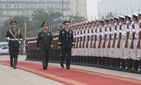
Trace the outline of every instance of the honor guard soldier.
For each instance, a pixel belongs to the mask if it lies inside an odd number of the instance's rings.
[[[95,62],[94,63],[95,59],[95,28],[96,22],[93,22],[92,27],[92,35],[91,33],[92,37],[92,52],[91,50],[92,54],[91,53],[92,56],[91,61],[93,66]]]
[[[132,61],[130,57],[129,58],[130,54],[129,56],[130,49],[130,47],[129,49],[131,42],[130,44],[129,35],[130,31],[129,27],[131,23],[131,16],[126,14],[125,15],[125,26],[126,30],[126,34],[125,38],[126,37],[125,44],[124,48],[125,46],[124,51],[124,57],[126,58],[126,62],[127,64],[126,65],[127,69],[125,70],[131,71],[132,67],[132,62],[130,61]]]
[[[109,48],[110,46],[109,52],[109,54],[108,52],[110,59],[110,68],[113,69],[114,69],[113,62],[114,64],[114,54],[113,50],[114,52],[112,45],[113,45],[114,37],[114,29],[115,31],[114,22],[114,18],[111,17],[110,20],[110,37],[109,35],[110,39],[109,45],[110,43]]]
[[[99,36],[98,38],[100,38],[96,40],[99,40],[98,49],[98,54],[99,52],[98,59],[98,65],[101,66],[101,62],[102,58],[101,59],[102,53],[101,49],[102,51],[101,47],[102,49],[102,44],[101,46],[102,42],[102,28],[104,24],[102,19],[101,21],[100,19],[99,24],[98,30],[99,28],[98,32]]]
[[[138,66],[136,60],[137,54],[136,56],[137,53],[137,49],[136,51],[137,47],[136,49],[137,45],[137,43],[136,43],[138,39],[138,36],[135,35],[137,35],[136,31],[135,27],[136,29],[136,24],[138,23],[138,19],[137,16],[138,16],[135,12],[132,17],[132,21],[133,20],[130,26],[130,38],[131,42],[130,51],[130,53],[131,51],[130,56],[132,60],[132,71],[136,72],[138,70]]]
[[[105,57],[104,52],[105,48],[104,50],[105,47],[103,46],[105,45],[104,42],[105,41],[106,41],[105,37],[106,39],[105,34],[104,19],[103,21],[102,19],[102,23],[101,34],[101,65],[103,68],[105,64],[104,55]]]
[[[126,41],[127,32],[126,31],[127,29],[125,21],[125,17],[123,17],[124,19],[123,23],[122,21],[121,32],[122,30],[121,35],[121,49],[122,53],[121,60],[121,70],[123,70],[123,72],[126,68],[126,58],[125,53],[126,49],[125,48],[126,43],[127,39]]]
[[[75,60],[75,64],[76,62],[79,63],[81,62],[81,55],[80,57],[81,52],[80,54],[81,51],[79,51],[81,46],[80,47],[81,39],[80,41],[80,36],[81,32],[80,34],[81,25],[82,24],[78,25],[77,30],[77,41],[75,41],[76,47],[75,45],[76,49],[75,47],[76,50],[75,51],[77,55],[74,57],[76,57]]]
[[[52,34],[49,30],[48,32],[48,22],[44,22],[41,26],[42,27],[42,31],[38,33],[37,44],[37,49],[39,49],[41,53],[40,54],[42,57],[42,65],[44,70],[46,70],[48,66],[49,54],[50,48],[53,47],[52,43],[53,39]]]
[[[141,74],[141,11],[138,15],[139,23],[139,43],[140,41],[139,46],[139,50],[138,53],[139,51],[139,56],[140,60],[139,61],[140,72]]]
[[[90,33],[90,41],[89,39],[90,49],[89,47],[90,51],[89,53],[91,54],[89,54],[90,58],[90,63],[92,66],[93,62],[93,43],[94,45],[93,40],[94,42],[93,37],[94,26],[94,22],[91,22]]]
[[[112,51],[112,46],[113,42],[112,35],[113,32],[112,27],[113,18],[111,17],[109,20],[109,36],[108,47],[108,51],[109,63],[108,63],[110,68],[112,68],[112,59],[113,61],[112,57],[113,58],[112,54],[113,56]]]
[[[132,26],[134,27],[132,27],[133,29],[132,30],[134,39],[133,46],[132,54],[134,55],[132,55],[133,59],[133,69],[134,67],[133,71],[135,72],[138,72],[138,66],[139,56],[139,52],[138,52],[140,48],[139,47],[140,42],[139,41],[139,25],[138,18],[138,14],[134,13],[133,16],[133,22],[134,22]]]
[[[114,69],[115,69],[115,59],[116,61],[115,52],[115,44],[116,36],[115,31],[116,33],[116,28],[115,24],[117,20],[116,17],[114,17],[112,23],[111,28],[112,32],[111,37],[112,42],[111,51],[111,57],[112,55],[111,64],[111,68]]]
[[[79,39],[78,44],[78,56],[80,57],[80,61],[82,64],[83,59],[82,61],[83,57],[82,59],[83,55],[82,50],[83,40],[83,36],[82,32],[84,25],[82,23],[82,27],[79,28],[78,33],[78,41]]]
[[[9,43],[9,47],[10,61],[10,66],[14,68],[15,70],[16,68],[18,59],[19,47],[20,42],[22,39],[23,38],[21,34],[20,29],[17,29],[16,26],[17,22],[14,20],[13,19],[10,23],[11,27],[8,31],[7,29],[6,39]],[[13,64],[13,60],[14,58],[14,62]]]
[[[117,46],[118,52],[117,50],[118,54],[118,57],[117,66],[120,71],[121,68],[120,67],[122,63],[123,63],[122,58],[124,55],[123,49],[122,45],[123,47],[122,34],[122,27],[124,23],[124,16],[119,16],[119,24],[117,28],[119,34],[119,38]]]
[[[96,49],[97,45],[96,47],[97,35],[97,21],[96,19],[95,24],[93,28],[94,28],[93,33],[93,63],[95,67],[97,64],[97,55],[96,51],[97,53]]]
[[[116,52],[115,50],[116,59],[115,64],[116,70],[119,70],[120,66],[120,57],[119,52],[121,55],[120,51],[121,53],[120,49],[120,45],[121,35],[120,31],[121,25],[121,18],[118,20],[120,21],[119,24],[116,24],[116,32],[115,30],[116,37],[115,44]]]
[[[80,53],[81,57],[81,61],[83,61],[80,63],[84,63],[85,53],[85,47],[84,49],[85,44],[85,40],[86,36],[85,35],[85,30],[86,24],[85,22],[82,26],[82,27],[80,31],[81,36],[81,40],[80,43],[81,41],[81,46],[79,51],[81,54]]]
[[[86,26],[85,33],[85,37],[86,35],[85,40],[85,47],[84,45],[85,52],[85,56],[84,60],[86,64],[89,63],[89,56],[90,52],[89,54],[90,50],[90,46],[89,42],[90,38],[90,29],[91,23],[89,21]]]
[[[76,29],[72,26],[69,28],[73,31],[74,41],[77,42],[77,41],[76,38],[77,40],[76,35]],[[77,47],[73,48],[72,49],[72,55],[73,59],[75,55],[76,58],[76,49],[75,48]],[[75,45],[76,47],[76,42]],[[72,59],[72,61],[73,61],[73,60]]]
[[[73,32],[70,28],[69,25],[70,27],[70,21],[66,21],[62,24],[64,24],[64,27],[61,31],[60,29],[59,36],[59,41],[58,44],[60,49],[61,47],[61,54],[62,52],[61,60],[60,64],[63,69],[64,67],[63,63],[65,58],[66,56],[66,69],[70,70],[68,69],[70,69],[71,55],[71,48],[74,47],[74,43],[75,45],[73,38]]]
[[[108,69],[109,67],[109,62],[108,49],[109,36],[110,29],[109,31],[110,27],[109,26],[109,20],[107,19],[105,19],[105,29],[106,27],[105,34],[105,51],[104,49],[105,57],[105,65]]]
[[[81,38],[82,40],[81,35],[81,26],[82,25],[78,26],[77,31],[77,41],[74,43],[76,43],[76,47],[77,53],[76,51],[77,55],[75,61],[76,64],[78,58],[80,58],[81,58],[80,53],[81,55],[81,50],[80,52],[81,46]],[[82,59],[80,59],[80,60],[81,60]]]
[[[108,22],[105,18],[104,23],[104,25],[102,29],[103,31],[102,37],[103,35],[102,40],[103,43],[102,46],[103,51],[101,52],[103,52],[102,65],[105,69],[106,65],[106,44],[107,38],[106,40],[107,34],[107,30],[106,29],[108,25]]]

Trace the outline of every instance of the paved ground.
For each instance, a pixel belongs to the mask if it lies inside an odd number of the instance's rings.
[[[20,69],[14,69],[8,66],[0,65],[0,85],[65,85],[61,83],[59,83],[59,82],[48,79],[34,74],[32,73],[27,72]],[[4,60],[9,59],[9,56],[4,56],[0,55],[0,60]],[[25,60],[25,56],[19,56],[19,60],[23,60],[23,61]]]
[[[14,69],[8,66],[0,65],[0,85],[65,85],[56,81],[51,80],[37,75],[32,73],[27,72],[20,69]],[[110,70],[103,69],[99,68],[89,67],[87,66],[83,66],[71,65],[71,67],[80,69],[92,71],[97,72],[113,75],[118,76],[130,78],[141,80],[141,76],[140,74],[136,74],[132,73],[122,72]],[[8,60],[9,58],[9,56],[7,55],[0,55],[0,60]],[[25,61],[25,59],[26,57],[22,55],[22,57],[20,54],[19,59],[21,61]],[[50,64],[56,65],[59,66],[59,64],[49,63]],[[34,62],[32,61],[26,61],[29,62]],[[39,63],[41,62],[37,62],[35,63]]]

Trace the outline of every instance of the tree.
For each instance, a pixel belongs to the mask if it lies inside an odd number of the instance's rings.
[[[83,22],[86,20],[84,17],[79,16],[75,16],[71,15],[70,18],[70,20],[72,24],[76,23]]]
[[[31,25],[29,29],[30,29],[30,31],[34,30],[39,29],[41,28],[41,24],[46,21],[48,22],[49,26],[51,26],[51,27],[55,25],[63,23],[61,22],[63,21],[59,19],[63,14],[62,13],[49,11],[47,12],[43,10],[36,10],[32,16],[30,25]]]

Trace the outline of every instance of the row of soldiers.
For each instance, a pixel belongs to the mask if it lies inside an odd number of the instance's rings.
[[[86,23],[82,23],[77,25],[74,25],[70,27],[73,31],[75,43],[75,48],[72,49],[72,56],[74,56],[80,58],[82,61],[89,58],[89,62],[97,66],[119,70],[124,70],[136,72],[140,72],[141,70],[141,13],[137,14],[135,13],[131,16],[126,14],[122,16],[114,17],[109,18],[111,19],[106,19],[102,20],[102,19]]]

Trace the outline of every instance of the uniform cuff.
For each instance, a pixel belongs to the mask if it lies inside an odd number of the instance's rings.
[[[61,42],[58,42],[58,44],[61,44]]]
[[[72,42],[72,45],[75,45],[75,42]]]
[[[61,42],[58,42],[59,47],[61,44]]]
[[[4,38],[7,40],[8,40],[11,38],[9,37]]]

